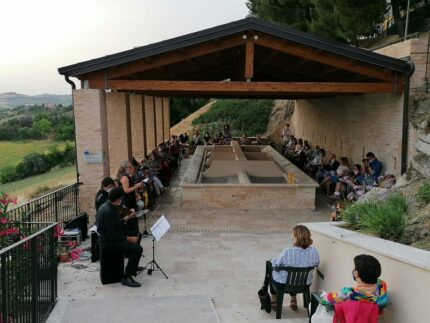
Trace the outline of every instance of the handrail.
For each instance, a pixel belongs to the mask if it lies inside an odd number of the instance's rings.
[[[25,238],[9,246],[2,249],[0,249],[0,256],[5,253],[31,240],[42,233],[43,233],[49,230],[54,227],[59,223],[55,222],[18,222],[16,223],[23,224],[41,224],[41,225],[45,224],[49,224],[48,226],[42,229],[37,230],[36,232]]]

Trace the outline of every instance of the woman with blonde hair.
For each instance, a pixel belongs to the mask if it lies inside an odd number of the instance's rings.
[[[278,271],[272,270],[276,267],[297,267],[301,268],[308,267],[315,267],[319,265],[320,260],[318,251],[312,245],[311,233],[307,227],[302,225],[296,225],[292,231],[292,237],[293,247],[287,247],[276,257],[270,261],[266,261],[266,271],[264,285],[270,287],[271,300],[272,304],[272,308],[276,309],[276,294],[275,290],[279,289],[283,290],[287,277],[287,271]],[[296,294],[290,293],[291,298],[290,307],[293,310],[297,310],[297,303]],[[307,277],[307,284],[311,285],[313,279],[312,270]]]

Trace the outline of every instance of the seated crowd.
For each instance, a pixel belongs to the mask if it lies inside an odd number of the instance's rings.
[[[230,145],[232,139],[231,129],[229,124],[224,124],[223,129],[219,128],[212,135],[207,130],[202,138],[200,132],[198,129],[190,139],[187,132],[179,135],[178,140],[182,146],[185,151],[189,146],[206,145]],[[241,137],[238,139],[239,145],[253,145],[251,144],[262,145],[262,140],[261,135],[257,134],[255,138],[249,138],[246,133],[243,133]]]
[[[373,152],[368,152],[365,158],[359,163],[355,163],[351,169],[348,157],[341,157],[339,161],[334,153],[326,153],[326,150],[317,145],[312,148],[308,141],[301,138],[298,139],[294,137],[288,123],[282,131],[283,146],[282,144],[282,154],[294,164],[313,178],[320,184],[320,188],[324,190],[329,197],[336,198],[343,197],[352,201],[358,199],[373,187],[378,186],[386,188],[390,188],[395,182],[395,177],[392,175],[381,176],[383,164],[378,160]]]

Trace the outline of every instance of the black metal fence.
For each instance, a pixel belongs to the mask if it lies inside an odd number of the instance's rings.
[[[66,221],[70,220],[76,217],[78,213],[78,183],[70,185],[31,201],[28,203],[8,211],[8,218],[13,221],[26,222],[58,222],[62,225]]]
[[[57,278],[56,245],[55,229],[56,223],[9,223],[10,227],[18,228],[21,236],[29,236],[1,250],[0,251],[0,322],[4,323],[33,322],[31,323],[45,322],[55,304],[57,297]]]

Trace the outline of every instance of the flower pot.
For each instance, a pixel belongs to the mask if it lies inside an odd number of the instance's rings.
[[[60,255],[60,262],[68,262],[69,260],[69,255],[68,253],[64,253]]]

